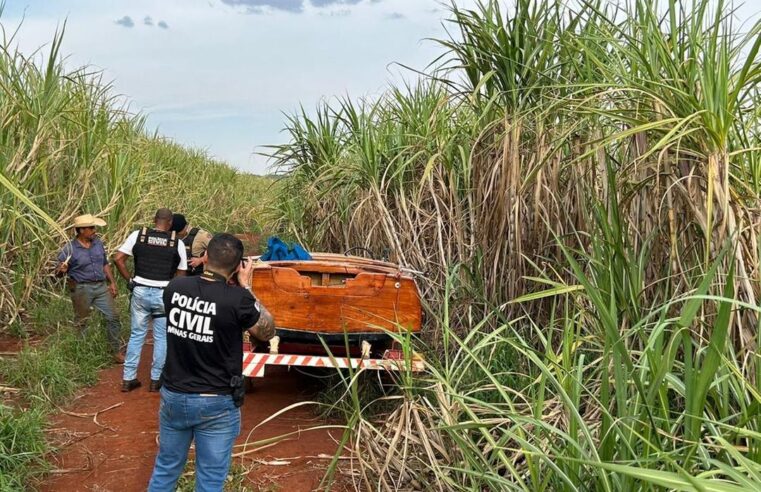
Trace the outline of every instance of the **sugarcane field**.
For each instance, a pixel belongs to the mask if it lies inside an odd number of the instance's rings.
[[[754,0],[103,0],[4,0],[0,10],[0,492],[223,491],[227,492],[396,491],[646,491],[747,492],[761,488],[761,3]]]

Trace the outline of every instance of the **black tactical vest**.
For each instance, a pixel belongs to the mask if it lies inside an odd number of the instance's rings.
[[[200,229],[197,227],[195,227],[190,230],[188,234],[183,240],[185,246],[186,252],[186,256],[189,260],[192,255],[192,245],[194,241],[196,236]]]
[[[172,279],[180,262],[180,256],[177,250],[176,232],[169,232],[152,229],[144,228],[140,232],[136,243],[133,249],[133,254],[135,266],[135,275],[147,279],[159,281],[167,281]]]
[[[197,227],[192,227],[188,234],[183,240],[186,250],[186,256],[189,261],[192,257],[192,246],[197,234],[201,229]],[[195,267],[188,265],[187,274],[188,276],[199,275],[203,272],[203,266]]]

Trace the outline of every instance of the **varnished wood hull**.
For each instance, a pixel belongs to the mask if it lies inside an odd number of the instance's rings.
[[[354,257],[328,254],[313,254],[313,261],[290,261],[262,262],[257,265],[252,275],[252,287],[257,298],[272,314],[276,325],[283,332],[306,339],[323,335],[333,338],[347,334],[354,340],[365,335],[381,335],[387,332],[420,331],[422,322],[422,310],[418,291],[414,279],[401,271],[397,265]]]

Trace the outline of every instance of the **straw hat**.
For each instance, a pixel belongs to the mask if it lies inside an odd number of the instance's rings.
[[[91,214],[86,214],[75,217],[73,223],[67,228],[80,228],[96,226],[101,227],[106,226],[106,222],[99,218],[95,217]]]

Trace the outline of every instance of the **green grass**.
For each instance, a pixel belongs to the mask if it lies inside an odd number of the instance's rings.
[[[71,323],[58,325],[53,330],[48,326],[44,340],[34,345],[26,344],[16,356],[0,359],[0,384],[19,389],[19,398],[10,402],[0,402],[0,490],[19,490],[31,487],[34,479],[42,477],[49,466],[47,458],[54,449],[44,432],[48,416],[62,406],[82,386],[96,384],[100,370],[110,365],[111,357],[104,330],[99,327],[98,319],[90,321],[86,337],[75,332]],[[59,316],[61,312],[54,303],[48,310],[38,309],[35,316],[38,321],[48,321]]]
[[[191,223],[214,232],[260,232],[259,218],[273,180],[240,172],[196,149],[188,149],[145,130],[143,115],[125,112],[126,99],[116,96],[98,73],[87,67],[73,68],[64,65],[60,48],[63,32],[59,32],[46,50],[45,64],[22,55],[8,38],[0,48],[0,119],[5,122],[0,130],[0,323],[0,332],[12,334],[29,341],[17,356],[0,359],[0,383],[20,389],[20,398],[2,409],[2,446],[13,446],[0,456],[0,490],[11,490],[27,486],[29,478],[44,472],[45,453],[52,451],[42,435],[47,416],[83,386],[96,383],[99,371],[111,363],[100,317],[96,313],[84,338],[72,332],[72,309],[62,281],[51,276],[56,251],[72,236],[62,229],[76,214],[94,213],[108,222],[100,235],[111,253],[130,231],[150,223],[156,208],[167,206],[186,215]],[[129,325],[126,290],[122,285],[117,301],[125,334]],[[5,440],[16,433],[18,440]]]
[[[495,1],[478,2],[472,9],[451,5],[447,39],[437,40],[446,52],[416,81],[371,100],[340,99],[291,116],[285,126],[292,141],[272,148],[283,177],[268,194],[269,182],[247,176],[144,132],[141,117],[120,112],[109,88],[82,71],[67,72],[58,61],[56,39],[48,67],[33,66],[11,50],[0,53],[0,77],[10,89],[0,106],[0,116],[14,124],[0,132],[0,248],[0,314],[5,321],[22,318],[50,255],[64,239],[54,224],[84,210],[100,213],[110,222],[104,236],[111,247],[161,203],[187,213],[193,222],[211,229],[258,230],[265,215],[273,230],[314,250],[341,251],[357,246],[392,251],[393,260],[424,273],[418,280],[428,313],[424,341],[400,340],[405,349],[425,352],[430,363],[425,375],[399,374],[394,393],[370,395],[362,375],[342,374],[329,395],[344,395],[332,409],[345,417],[348,429],[341,442],[352,449],[361,487],[377,489],[420,488],[447,490],[754,490],[761,487],[761,447],[758,332],[761,273],[757,235],[761,201],[761,136],[758,132],[761,72],[761,21],[740,29],[730,2],[626,0],[616,8],[601,0],[574,2],[517,0],[508,10]],[[19,358],[23,385],[41,402],[46,396],[36,389],[67,374],[84,383],[98,361],[73,377],[70,362],[86,357],[63,336],[52,339],[67,355],[44,368],[33,350]],[[325,480],[326,489],[337,467],[335,459]],[[277,194],[274,201],[261,203],[261,195]]]
[[[84,336],[77,334],[72,323],[73,313],[71,303],[67,296],[41,290],[36,298],[10,328],[9,333],[24,339],[25,344],[15,357],[0,358],[0,384],[20,389],[18,398],[0,403],[0,491],[26,490],[32,488],[35,481],[43,477],[49,467],[48,456],[54,449],[45,434],[48,416],[69,400],[80,387],[97,383],[99,371],[111,364],[110,351],[105,338],[105,321],[99,313],[93,313]],[[126,296],[117,301],[125,329]]]
[[[262,489],[257,487],[249,480],[248,475],[251,470],[237,463],[233,463],[224,484],[223,489],[224,492],[253,492],[268,491],[276,492],[277,488],[272,488]],[[184,471],[177,484],[177,492],[191,492],[195,490],[195,479],[193,462],[189,462],[186,466]]]
[[[552,0],[484,1],[468,7],[451,4],[447,38],[437,41],[445,51],[416,81],[369,100],[343,98],[294,115],[285,122],[291,141],[272,150],[284,174],[281,193],[271,209],[278,228],[315,250],[341,251],[353,246],[392,250],[394,260],[424,274],[417,278],[428,312],[423,344],[403,342],[427,355],[431,369],[419,379],[407,374],[399,380],[395,409],[380,421],[368,413],[362,387],[352,378],[342,379],[345,401],[339,405],[350,428],[343,442],[351,444],[363,487],[387,490],[410,487],[452,490],[749,490],[759,488],[760,467],[758,309],[761,279],[757,233],[761,208],[759,108],[761,77],[761,22],[741,24],[731,2],[698,0],[564,2]]]
[[[151,223],[156,208],[166,207],[185,214],[191,223],[213,232],[245,232],[261,230],[261,215],[270,194],[271,179],[239,172],[224,163],[213,160],[203,151],[186,148],[146,130],[144,116],[127,112],[125,99],[114,94],[111,87],[91,67],[73,68],[64,65],[59,49],[64,35],[60,31],[48,47],[44,65],[19,53],[8,38],[0,48],[0,83],[4,89],[0,102],[0,119],[5,122],[0,131],[0,251],[0,330],[31,308],[30,302],[40,290],[55,288],[50,275],[54,254],[71,235],[63,230],[77,214],[92,213],[101,217],[109,224],[100,232],[108,250],[113,252],[132,230]]]
[[[50,450],[43,431],[45,419],[44,411],[37,409],[28,409],[24,411],[0,403],[0,491],[14,491],[27,489],[31,479],[38,476],[45,471],[48,465],[44,455]]]
[[[620,338],[610,340],[592,300],[606,295],[598,283],[579,277],[585,288],[572,295],[557,295],[557,301],[569,314],[554,325],[540,326],[521,318],[492,328],[484,321],[472,326],[462,338],[446,321],[446,311],[435,320],[451,344],[445,355],[437,357],[427,347],[399,338],[401,344],[428,354],[429,369],[423,374],[399,377],[393,410],[380,417],[367,410],[373,406],[362,398],[364,381],[360,378],[344,379],[345,402],[339,407],[350,426],[344,438],[351,446],[364,483],[414,485],[424,489],[475,490],[740,490],[739,483],[751,491],[761,486],[755,454],[759,444],[757,409],[761,396],[743,374],[742,363],[723,340],[729,325],[728,308],[735,303],[728,289],[722,298],[707,298],[703,293],[715,274],[715,269],[695,279],[703,284],[691,295],[671,301],[648,313]],[[690,348],[685,351],[682,325],[696,317],[696,306],[719,308],[710,325],[712,336],[705,340],[687,338]],[[632,363],[616,365],[616,343],[623,344]],[[731,276],[721,282],[732,286]]]
[[[103,330],[91,327],[85,337],[75,332],[71,328],[63,326],[59,332],[48,336],[41,344],[34,346],[25,346],[15,358],[1,359],[0,364],[0,379],[6,384],[23,390],[26,399],[39,401],[35,404],[43,406],[58,404],[66,397],[71,395],[81,386],[94,384],[98,378],[98,371],[110,365],[111,358]]]
[[[329,420],[334,420],[345,417],[347,412],[351,410],[353,404],[351,400],[347,398],[347,386],[345,376],[331,369],[326,370],[310,371],[303,376],[307,378],[315,378],[314,389],[315,395],[309,398],[319,403],[311,409],[320,417]],[[364,409],[365,415],[371,417],[381,416],[389,412],[394,406],[382,398],[385,396],[397,394],[398,390],[394,380],[376,371],[371,371],[360,374],[356,383],[359,401],[368,403]]]

